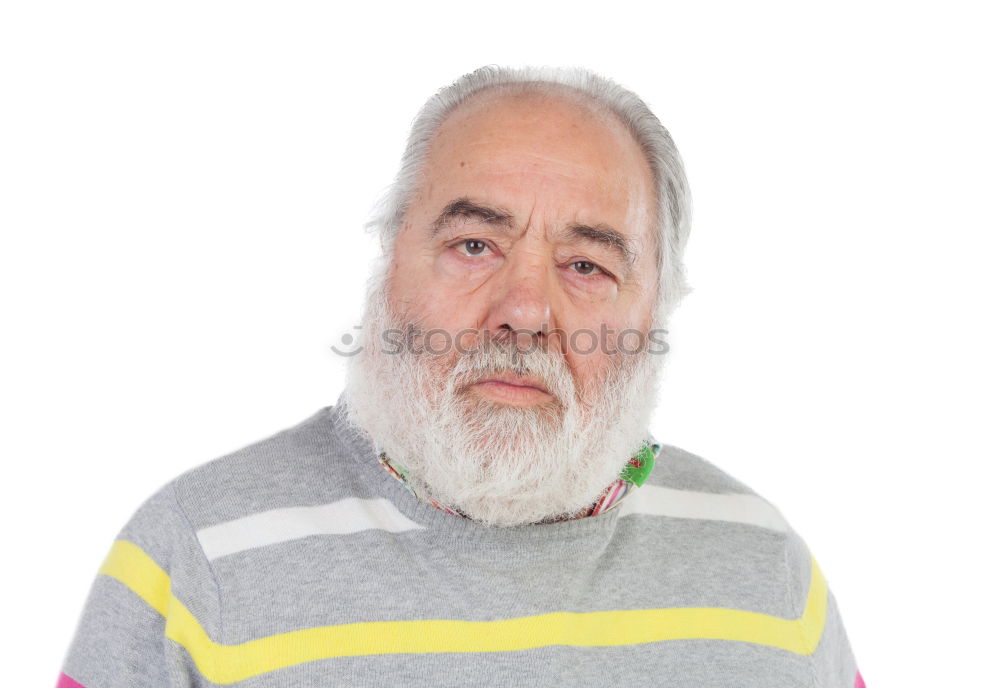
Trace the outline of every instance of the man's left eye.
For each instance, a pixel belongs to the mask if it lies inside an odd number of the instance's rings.
[[[587,275],[603,273],[604,271],[594,263],[586,261],[576,261],[571,265],[578,274]]]

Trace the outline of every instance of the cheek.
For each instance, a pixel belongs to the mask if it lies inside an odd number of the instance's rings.
[[[426,329],[430,327],[441,328],[451,331],[477,326],[483,319],[487,305],[485,299],[487,295],[483,288],[496,273],[502,260],[494,256],[482,257],[463,256],[451,248],[432,257],[410,276],[403,296],[411,306],[413,314],[418,314]]]
[[[479,260],[461,256],[452,250],[437,252],[421,246],[410,246],[402,241],[397,247],[392,269],[389,287],[390,298],[406,314],[415,320],[429,320],[434,322],[434,326],[442,326],[450,319],[446,317],[450,312],[455,315],[449,320],[458,320],[461,313],[467,310],[471,295],[484,283],[495,270],[492,260]]]
[[[575,353],[572,349],[577,348],[589,349],[592,345],[588,340],[585,344],[581,339],[575,347],[571,347],[566,356],[566,362],[573,378],[576,391],[579,400],[587,405],[596,403],[601,395],[601,384],[606,374],[608,361],[607,357],[601,354],[599,347],[595,352],[588,354]]]
[[[455,332],[468,328],[476,328],[483,319],[487,305],[483,300],[486,292],[479,291],[466,280],[460,283],[444,279],[434,272],[426,272],[418,275],[409,275],[405,283],[401,282],[390,293],[405,319],[417,325],[422,331],[439,330]],[[480,280],[477,284],[483,284],[485,280]]]
[[[641,333],[648,331],[639,322],[630,318],[619,312],[609,311],[603,314],[608,317],[591,320],[592,324],[573,327],[563,327],[564,333],[562,346],[567,363],[581,392],[601,384],[609,374],[613,374],[612,369],[621,362],[622,357],[642,346],[644,339]]]

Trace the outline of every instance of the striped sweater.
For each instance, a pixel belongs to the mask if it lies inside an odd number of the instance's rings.
[[[615,509],[582,519],[510,528],[489,528],[416,499],[379,464],[373,445],[347,423],[343,401],[278,434],[178,476],[145,501],[121,530],[93,583],[59,676],[60,688],[239,686],[245,688],[308,686],[518,686],[852,687],[863,685],[831,588],[805,543],[771,504],[706,460],[663,444],[654,469],[640,488]]]

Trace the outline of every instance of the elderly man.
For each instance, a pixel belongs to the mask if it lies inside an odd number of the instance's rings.
[[[679,156],[666,130],[634,94],[585,70],[482,68],[431,97],[414,123],[399,174],[373,220],[384,249],[369,286],[360,352],[350,360],[347,387],[337,403],[284,432],[180,475],[145,502],[120,533],[96,579],[61,674],[60,686],[430,686],[863,686],[832,591],[807,546],[770,503],[702,458],[660,442],[647,431],[666,347],[662,328],[686,289],[681,259],[689,227],[687,186]]]

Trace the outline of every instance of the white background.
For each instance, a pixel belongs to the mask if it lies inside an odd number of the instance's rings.
[[[870,686],[982,685],[995,678],[997,416],[998,181],[997,24],[982,5],[947,3],[688,3],[423,3],[361,10],[332,3],[174,2],[5,3],[0,13],[0,286],[2,290],[2,414],[5,679],[11,685],[53,685],[91,582],[115,534],[145,497],[180,472],[297,422],[339,396],[344,367],[327,347],[357,322],[363,284],[375,243],[360,227],[393,174],[412,116],[433,91],[480,64],[582,64],[614,78],[645,98],[675,137],[686,162],[696,207],[687,265],[694,292],[676,313],[671,358],[653,431],[663,440],[702,455],[773,501],[809,543],[836,595],[862,672]]]

